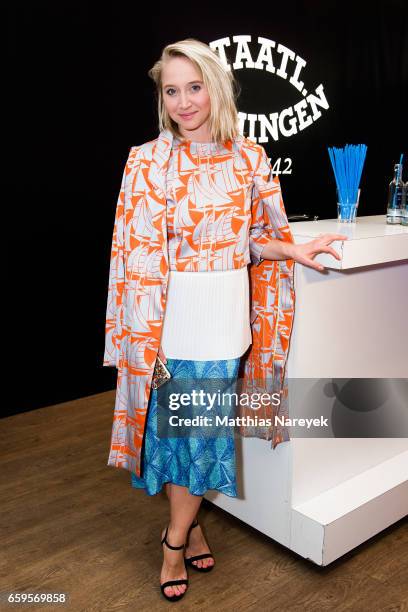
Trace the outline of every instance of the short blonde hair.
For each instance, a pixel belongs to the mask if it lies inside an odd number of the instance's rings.
[[[164,63],[174,57],[183,56],[192,61],[200,73],[210,98],[211,106],[209,121],[211,140],[218,143],[223,143],[239,135],[238,120],[238,113],[236,105],[236,101],[240,93],[240,87],[232,72],[226,69],[217,53],[208,45],[196,39],[189,38],[168,45],[164,47],[160,58],[147,73],[156,84],[156,92],[158,99],[159,130],[169,129],[177,138],[184,139],[178,129],[178,124],[172,120],[165,107],[162,88],[162,71]]]

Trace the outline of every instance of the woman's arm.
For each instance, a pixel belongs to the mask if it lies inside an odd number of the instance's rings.
[[[323,234],[305,244],[295,244],[283,202],[279,177],[274,175],[271,165],[264,148],[260,144],[258,163],[253,176],[254,187],[252,197],[252,222],[249,234],[251,258],[254,265],[259,265],[264,259],[273,260],[292,260],[320,271],[325,267],[312,260],[320,253],[329,253],[339,260],[340,256],[329,244],[336,240],[346,240],[347,236],[339,234]]]
[[[283,202],[279,177],[274,175],[264,147],[260,145],[256,145],[258,156],[253,168],[253,187],[251,195],[251,222],[249,230],[249,249],[252,263],[257,266],[265,259],[289,260],[290,248],[285,248],[284,244],[288,247],[294,243]],[[272,244],[276,245],[274,250]]]
[[[347,240],[347,236],[339,234],[334,234],[326,233],[319,236],[313,240],[303,244],[296,244],[276,239],[271,239],[263,248],[261,252],[261,259],[276,260],[281,260],[292,259],[296,262],[302,264],[320,271],[324,269],[324,266],[314,261],[314,257],[320,253],[331,253],[336,259],[341,260],[341,256],[333,248],[327,245],[336,240]]]

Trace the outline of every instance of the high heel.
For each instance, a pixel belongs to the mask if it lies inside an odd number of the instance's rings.
[[[163,595],[167,600],[172,601],[176,601],[180,599],[184,596],[188,589],[185,590],[184,593],[174,594],[173,596],[167,595],[164,591],[165,588],[170,586],[184,584],[188,585],[188,578],[186,579],[180,579],[170,580],[160,585],[161,590]],[[169,544],[167,540],[168,526],[166,528],[165,534],[162,540],[161,539],[161,544],[165,543],[167,547],[173,550],[179,550],[184,548],[185,544],[178,546],[173,546]],[[184,564],[186,571],[187,569],[186,564],[184,560]]]
[[[189,566],[193,567],[196,571],[203,572],[208,572],[213,569],[214,565],[209,565],[206,567],[199,567],[192,562],[195,561],[206,558],[214,558],[212,553],[205,553],[198,555],[187,558],[185,558],[185,563]],[[195,519],[191,525],[189,531],[200,523]]]

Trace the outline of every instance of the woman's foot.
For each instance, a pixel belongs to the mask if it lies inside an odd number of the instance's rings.
[[[184,579],[188,579],[187,571],[185,567],[184,556],[184,548],[177,550],[171,550],[164,542],[162,545],[164,557],[160,578],[160,585],[170,580]],[[186,537],[173,531],[168,526],[167,537],[167,542],[173,546],[178,546],[184,543]],[[183,594],[186,590],[188,588],[186,584],[181,584],[179,585],[173,585],[164,588],[164,593],[170,597]],[[167,528],[164,528],[161,533],[161,540],[163,540]]]
[[[185,558],[187,558],[206,553],[211,553],[202,531],[201,526],[198,524],[190,529],[185,551]],[[192,564],[199,568],[206,568],[214,565],[214,561],[213,557],[210,557],[193,561]],[[193,523],[194,525],[196,520],[195,518]]]

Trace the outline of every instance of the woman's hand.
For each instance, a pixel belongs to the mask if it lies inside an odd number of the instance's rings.
[[[163,363],[166,364],[167,362],[167,360],[163,352],[161,347],[160,346],[158,353],[159,356]]]
[[[336,259],[341,260],[340,255],[331,247],[327,245],[336,240],[346,240],[349,238],[345,235],[325,233],[320,235],[316,238],[306,243],[293,245],[293,259],[299,263],[320,271],[324,270],[325,268],[322,264],[313,261],[314,257],[320,253],[331,253]]]

